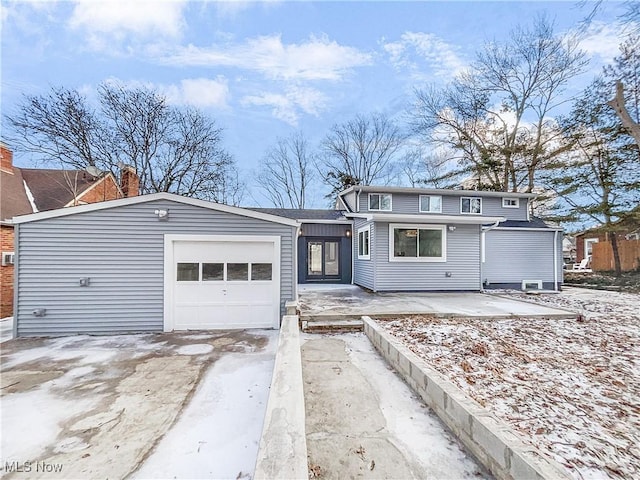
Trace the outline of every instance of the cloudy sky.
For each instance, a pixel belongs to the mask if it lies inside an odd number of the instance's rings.
[[[234,155],[251,188],[251,176],[267,148],[279,137],[301,129],[313,143],[319,142],[330,126],[350,119],[358,113],[378,111],[400,119],[412,98],[413,89],[431,83],[444,83],[468,65],[484,42],[505,39],[514,25],[529,23],[536,15],[545,14],[555,22],[557,32],[571,32],[590,11],[576,1],[521,2],[504,1],[444,2],[277,1],[251,2],[98,0],[19,2],[2,0],[2,112],[13,112],[23,94],[44,94],[52,85],[77,88],[91,99],[97,85],[111,78],[132,85],[152,85],[162,91],[172,103],[197,106],[216,118],[225,130],[225,147]],[[622,9],[620,2],[606,1],[581,43],[591,58],[590,71],[574,82],[568,94],[575,93],[617,52],[619,26],[616,20]],[[28,166],[30,159],[16,155],[16,165]],[[244,203],[262,203],[258,193]]]

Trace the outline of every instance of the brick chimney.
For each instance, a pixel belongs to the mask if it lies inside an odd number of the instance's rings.
[[[13,154],[11,150],[4,143],[0,142],[0,170],[10,173],[13,173]]]
[[[129,165],[124,165],[121,170],[121,177],[120,184],[124,197],[133,197],[139,195],[139,178],[136,172],[135,168]]]

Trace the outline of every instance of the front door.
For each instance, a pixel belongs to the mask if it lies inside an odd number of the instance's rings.
[[[321,239],[317,240],[309,240],[307,243],[307,280],[333,280],[340,279],[340,242],[336,240],[326,240]]]

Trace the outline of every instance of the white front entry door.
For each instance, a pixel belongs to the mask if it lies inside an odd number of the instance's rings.
[[[165,240],[165,331],[178,330],[252,328],[277,328],[279,324],[280,304],[280,246],[279,237],[172,236],[166,235]]]

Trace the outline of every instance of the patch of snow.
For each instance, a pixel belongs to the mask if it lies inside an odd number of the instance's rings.
[[[193,397],[174,426],[163,438],[154,451],[132,478],[249,478],[253,475],[272,375],[276,345],[276,333],[271,332],[269,344],[259,354],[241,353],[228,353],[215,363],[202,379]]]
[[[73,402],[52,393],[51,389],[55,386],[54,382],[47,382],[37,389],[3,396],[0,414],[2,429],[0,444],[0,450],[2,454],[2,462],[13,462],[36,461],[50,445],[54,443],[62,429],[61,424],[73,416],[89,410],[99,403],[100,396],[85,397],[81,396],[76,397]]]
[[[208,344],[194,344],[182,346],[177,349],[177,353],[183,355],[196,355],[207,354],[213,351],[213,346]]]
[[[24,188],[27,197],[31,207],[33,213],[38,213],[39,211],[35,203],[35,200],[32,193],[25,180],[23,180]]]

